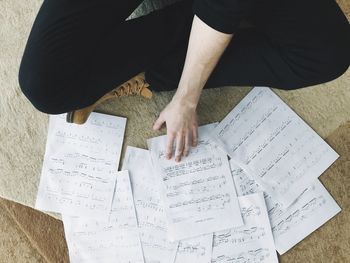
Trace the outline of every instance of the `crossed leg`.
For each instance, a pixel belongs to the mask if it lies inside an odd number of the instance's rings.
[[[183,1],[134,20],[124,21],[142,0],[136,0],[119,2],[114,0],[60,0],[45,0],[34,24],[22,61],[19,79],[22,90],[36,108],[44,112],[53,114],[66,112],[86,107],[92,104],[109,91],[142,71],[146,71],[146,78],[154,90],[167,90],[176,89],[182,72],[193,17],[192,1]],[[262,85],[284,89],[296,89],[329,81],[339,76],[348,68],[350,60],[350,27],[345,17],[333,0],[294,1],[259,1],[245,17],[252,22],[253,27],[239,29],[207,83],[206,88],[231,85],[246,86]]]

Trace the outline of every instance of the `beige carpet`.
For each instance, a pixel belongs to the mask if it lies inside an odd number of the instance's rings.
[[[0,0],[0,85],[1,89],[0,104],[0,136],[1,140],[0,151],[0,196],[32,207],[34,206],[40,175],[46,139],[48,116],[35,110],[20,92],[17,81],[18,66],[30,28],[42,0]],[[323,137],[327,136],[348,120],[350,120],[350,71],[348,70],[342,77],[332,82],[306,89],[288,92],[278,91],[279,95]],[[147,101],[140,98],[130,98],[109,102],[98,110],[108,113],[127,117],[128,121],[125,141],[125,145],[145,147],[147,138],[156,135],[151,129],[153,123],[159,113],[171,98],[172,93],[161,93],[155,95],[154,99]],[[250,90],[246,88],[227,87],[204,92],[199,107],[200,124],[221,120],[239,101]],[[348,0],[341,0],[346,11],[350,10]],[[145,4],[140,10],[146,12],[153,6]]]
[[[18,66],[30,28],[42,0],[0,0],[0,138],[0,196],[30,206],[34,205],[40,174],[46,138],[48,116],[36,111],[19,91],[17,80]],[[328,141],[342,157],[322,176],[322,180],[343,209],[342,213],[304,241],[289,253],[282,257],[282,262],[350,262],[350,200],[349,196],[350,188],[349,176],[350,170],[350,124],[344,125],[350,118],[350,69],[342,77],[329,83],[306,89],[289,92],[276,91],[280,96],[324,138]],[[0,262],[67,262],[67,254],[61,222],[34,210],[5,200],[0,200]],[[157,135],[150,129],[157,115],[171,98],[172,93],[160,93],[151,102],[138,98],[124,99],[103,105],[99,110],[108,113],[128,117],[125,145],[145,147],[147,138]],[[227,87],[204,92],[199,108],[200,124],[221,120],[250,89]],[[350,0],[339,0],[345,13],[350,16]],[[139,15],[154,7],[146,3],[137,13]],[[154,6],[161,6],[157,0]]]
[[[17,263],[28,262],[32,263],[39,262],[47,262],[54,263],[63,262],[68,262],[68,255],[62,222],[36,210],[27,207],[4,199],[0,199],[0,263]]]
[[[327,139],[328,143],[337,150],[341,157],[321,178],[326,187],[337,201],[342,208],[342,212],[300,243],[294,248],[280,258],[280,263],[345,263],[350,262],[350,187],[350,179],[349,175],[350,167],[350,122],[334,131]],[[8,201],[0,199],[0,262],[12,263],[33,262],[42,262],[63,263],[68,262],[68,253],[64,238],[63,226],[61,222],[49,216],[27,207]]]

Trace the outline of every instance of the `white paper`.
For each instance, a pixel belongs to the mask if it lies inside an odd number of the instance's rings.
[[[322,184],[322,183],[317,180],[306,192],[299,198],[297,202],[290,207],[288,209],[285,213],[272,223],[272,231],[274,236],[276,248],[280,255],[286,252],[298,243],[341,211],[341,209],[334,200]]]
[[[264,192],[264,196],[270,221],[276,220],[280,216],[286,211],[287,207],[284,206],[283,203],[279,202],[266,192],[264,190],[255,180],[248,175],[238,166],[230,159],[230,165],[231,171],[238,196],[242,196],[251,194],[259,192]]]
[[[126,119],[118,117],[102,114],[92,113],[85,125],[79,125],[66,123],[64,114],[54,116],[50,116],[50,120],[45,154],[41,178],[36,203],[36,208],[42,210],[74,215],[93,217],[106,216],[110,211],[114,190],[116,177],[115,177],[118,167],[124,134]]]
[[[329,194],[322,184],[317,180],[306,188],[291,206],[285,207],[280,203],[276,201],[269,195],[265,191],[264,195],[270,220],[272,227],[275,240],[275,245],[279,253],[282,254],[286,252],[334,216],[340,211],[340,208]],[[238,195],[245,195],[262,191],[262,187],[252,179],[251,179],[237,166],[234,163],[230,162],[233,177],[237,190]]]
[[[111,215],[111,220],[109,223],[81,217],[70,217],[63,214],[63,219],[67,243],[68,244],[70,260],[71,263],[97,263],[112,263],[116,262],[121,263],[143,263],[144,261],[138,231],[135,210],[132,197],[128,171],[118,172],[117,179],[116,195],[114,197]]]
[[[226,230],[220,232],[214,233],[212,263],[231,262],[258,262],[273,263],[278,262],[277,254],[275,248],[269,220],[267,213],[263,195],[261,192],[240,197],[239,200],[244,221],[244,226]]]
[[[276,95],[267,87],[256,87],[235,107],[215,129],[214,136],[232,159],[260,184],[266,191],[285,206],[289,206],[305,189],[305,185],[309,185],[316,179],[340,156],[326,143],[294,112]]]
[[[144,255],[145,263],[172,263],[174,262],[178,246],[178,242],[170,242],[167,238],[167,227],[166,216],[163,205],[161,201],[159,189],[160,180],[158,176],[156,176],[153,170],[149,151],[133,147],[127,147],[122,170],[129,170],[133,192],[134,201],[135,205],[139,228],[139,232]]]
[[[208,234],[194,238],[189,239],[180,241],[176,257],[175,263],[210,263],[211,261],[212,251],[213,233]]]
[[[148,143],[151,154],[153,164],[162,182],[162,194],[168,221],[168,232],[170,240],[180,240],[198,236],[234,227],[243,224],[230,170],[227,155],[210,139],[209,134],[212,128],[212,124],[199,128],[199,142],[197,147],[191,149],[189,155],[183,159],[180,163],[176,163],[173,158],[168,161],[165,157],[166,135],[148,140]]]

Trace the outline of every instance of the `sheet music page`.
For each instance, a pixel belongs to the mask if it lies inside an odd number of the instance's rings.
[[[244,222],[244,226],[230,229],[215,233],[214,234],[212,263],[231,262],[256,262],[273,263],[278,262],[277,254],[275,248],[269,220],[266,209],[264,198],[262,192],[239,197],[240,204]]]
[[[233,160],[260,184],[270,194],[278,201],[288,206],[304,191],[305,185],[309,185],[316,179],[340,156],[320,137],[293,111],[276,95],[267,87],[256,87],[233,109],[215,129],[213,135]]]
[[[85,125],[79,125],[66,123],[65,118],[65,114],[59,115],[51,115],[49,125],[48,135],[41,178],[36,203],[36,208],[41,210],[62,213],[68,215],[75,215],[93,217],[107,216],[110,210],[114,191],[116,177],[115,177],[118,167],[126,122],[127,119],[93,112]]]
[[[180,241],[176,257],[175,263],[211,263],[213,237],[213,233],[208,234],[194,238],[189,239]]]
[[[329,220],[341,211],[341,209],[319,180],[317,180],[308,189],[285,213],[276,220],[271,223],[277,251],[282,255]]]
[[[213,125],[207,125],[199,128],[199,141],[197,147],[191,149],[188,156],[184,158],[180,163],[176,163],[173,158],[168,161],[165,157],[166,136],[162,136],[150,139],[148,143],[151,154],[153,165],[161,181],[161,191],[163,198],[168,221],[168,235],[171,240],[180,240],[198,236],[242,225],[242,220],[240,212],[239,205],[232,179],[227,156],[210,137],[209,134],[212,131]]]
[[[179,242],[170,242],[167,238],[167,226],[166,215],[159,190],[160,184],[160,178],[154,174],[149,151],[133,147],[128,146],[126,152],[122,170],[129,170],[133,193],[134,200],[138,222],[140,237],[144,255],[145,263],[172,263],[174,262]]]
[[[342,210],[340,208],[319,180],[317,180],[307,187],[291,206],[287,207],[283,207],[283,204],[276,201],[269,195],[265,191],[264,195],[275,241],[275,245],[279,253],[282,255],[334,216]],[[252,179],[247,176],[242,169],[237,166],[232,162],[230,162],[232,173],[237,190],[238,195],[245,195],[257,192],[262,191],[262,187]]]
[[[252,178],[244,172],[242,168],[237,165],[231,160],[229,161],[230,165],[231,171],[238,196],[242,196],[251,194],[259,192],[263,192],[268,213],[270,220],[274,220],[280,216],[285,212],[287,208],[281,203],[276,200],[270,195]],[[307,189],[306,187],[304,191]]]
[[[99,221],[82,217],[71,217],[63,214],[63,219],[67,243],[68,244],[70,260],[71,263],[94,263],[98,262],[105,263],[113,262],[124,263],[144,263],[141,244],[138,233],[137,223],[128,172],[123,171],[118,173],[117,180],[116,195],[114,196],[113,205],[110,222],[104,221]]]

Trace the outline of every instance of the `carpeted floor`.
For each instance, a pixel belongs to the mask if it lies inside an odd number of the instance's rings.
[[[29,31],[36,14],[40,6],[41,0],[0,0],[0,85],[1,89],[0,104],[0,136],[1,140],[0,153],[0,197],[18,202],[33,208],[35,202],[40,176],[46,140],[48,116],[35,110],[19,90],[17,79],[18,67]],[[324,138],[330,134],[342,124],[350,119],[350,69],[343,76],[334,81],[305,89],[287,92],[281,91],[276,91],[302,118]],[[128,121],[124,145],[146,147],[146,139],[157,135],[151,128],[158,114],[162,110],[172,97],[172,92],[155,94],[151,102],[141,98],[125,98],[105,104],[97,110],[115,115],[127,117]],[[219,121],[248,93],[249,88],[228,87],[204,91],[199,107],[200,124]],[[145,4],[139,9],[138,14],[148,12],[154,6]],[[348,0],[340,0],[344,5],[345,10],[350,10]],[[155,2],[169,2],[174,0],[159,0]]]
[[[342,212],[300,243],[295,247],[280,258],[280,263],[345,263],[350,262],[350,181],[349,173],[350,171],[350,121],[334,131],[326,140],[341,156],[333,166],[322,175],[321,180],[342,208]],[[0,199],[0,262],[8,263],[37,262],[63,263],[68,261],[67,248],[65,242],[62,222],[49,216],[35,210],[16,203]]]
[[[67,254],[61,222],[49,216],[32,209],[3,199],[9,199],[28,206],[33,206],[35,201],[46,140],[48,117],[36,111],[19,91],[17,80],[18,66],[29,31],[42,0],[0,0],[0,86],[1,90],[0,101],[0,197],[5,198],[0,200],[0,262],[67,262]],[[282,258],[282,262],[350,262],[350,200],[349,196],[350,188],[350,163],[349,159],[350,153],[350,69],[343,76],[334,81],[306,89],[289,92],[277,91],[278,95],[323,137],[327,140],[342,157],[322,176],[322,180],[343,209],[342,213],[319,230]],[[110,102],[100,107],[98,111],[128,117],[125,145],[146,147],[146,138],[158,135],[150,130],[153,122],[158,114],[171,98],[172,93],[159,93],[150,102],[140,98],[129,98]],[[199,106],[200,124],[221,120],[248,92],[249,88],[225,87],[204,92]],[[134,14],[139,15],[161,5],[160,2],[169,2],[173,0],[153,0],[154,4],[146,3]],[[350,0],[338,0],[347,17],[350,18]]]

